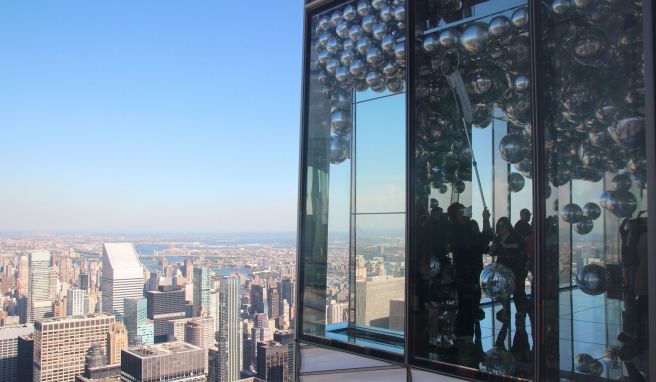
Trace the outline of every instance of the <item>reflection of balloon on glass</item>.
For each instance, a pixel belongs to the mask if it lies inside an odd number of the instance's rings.
[[[499,144],[499,151],[502,158],[509,163],[516,163],[521,161],[529,155],[531,150],[529,143],[525,136],[518,134],[508,134],[502,138]]]
[[[511,192],[515,192],[515,193],[520,191],[524,188],[525,182],[524,178],[521,174],[514,172],[509,174],[508,179],[508,187]]]
[[[575,370],[582,374],[590,375],[598,377],[602,375],[604,369],[601,362],[590,355],[585,353],[581,353],[575,357]]]
[[[505,45],[511,41],[512,37],[512,31],[513,27],[511,22],[506,16],[500,15],[502,16],[497,16],[492,19],[489,24],[488,27],[489,34],[500,44]]]
[[[487,25],[480,22],[475,22],[465,28],[460,38],[460,43],[463,50],[472,55],[476,55],[482,53],[487,48],[489,41],[489,34]]]
[[[591,232],[594,227],[593,221],[589,218],[584,216],[579,220],[579,222],[573,225],[573,228],[575,232],[581,235],[585,235]]]
[[[596,203],[592,202],[587,202],[583,207],[583,216],[584,216],[592,220],[595,220],[600,217],[601,213],[601,209]]]
[[[635,211],[637,207],[637,201],[635,197],[631,192],[627,191],[616,191],[611,195],[610,202],[610,209],[613,214],[619,218],[631,217]]]
[[[343,162],[348,158],[349,150],[349,144],[347,139],[341,136],[331,136],[330,153],[330,159],[331,163],[335,164],[339,164]]]
[[[573,203],[569,203],[565,205],[560,209],[560,217],[565,221],[571,224],[574,224],[579,222],[583,216],[583,212],[581,208],[578,204]]]
[[[485,354],[485,358],[483,362],[483,365],[488,373],[507,376],[515,374],[516,363],[515,359],[511,352],[497,347],[488,350]]]
[[[610,136],[616,143],[628,149],[633,149],[639,146],[644,146],[645,126],[645,119],[641,117],[623,118],[612,125],[608,129]]]
[[[453,183],[453,185],[454,192],[455,192],[459,194],[463,192],[464,192],[465,188],[466,188],[465,183],[461,180],[459,180]]]
[[[615,191],[626,191],[630,189],[632,184],[632,181],[630,175],[626,173],[622,173],[624,174],[619,174],[614,177],[613,176],[612,182],[615,188]]]
[[[582,267],[578,272],[576,276],[576,281],[580,290],[586,294],[591,295],[598,295],[604,293],[606,290],[606,271],[603,265],[592,263],[594,264],[588,264]]]
[[[495,300],[503,299],[509,297],[514,291],[515,281],[513,272],[505,266],[498,263],[494,262],[483,269],[480,275],[480,286],[483,293],[488,297]]]

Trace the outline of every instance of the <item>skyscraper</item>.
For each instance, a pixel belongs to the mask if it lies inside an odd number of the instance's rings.
[[[295,303],[295,286],[296,284],[294,280],[290,278],[284,278],[281,282],[280,293],[280,297],[281,301],[286,299],[288,303],[292,307]]]
[[[43,318],[52,313],[52,301],[50,298],[50,268],[51,256],[49,251],[37,251],[29,254],[29,260],[28,291],[29,295],[28,300],[29,304],[28,315],[28,322],[32,323]]]
[[[86,291],[88,289],[89,285],[89,275],[86,273],[80,273],[79,278],[79,288]]]
[[[168,333],[168,321],[186,317],[185,310],[185,291],[178,287],[162,286],[156,291],[146,291],[148,318],[154,320],[155,330],[155,343],[163,342],[167,341]]]
[[[288,330],[286,331],[279,331],[274,334],[274,341],[280,343],[283,347],[287,347],[287,373],[288,377],[286,381],[291,382],[295,381],[295,350],[294,335],[293,331]]]
[[[66,298],[67,307],[66,314],[69,316],[74,316],[83,315],[88,313],[88,300],[86,297],[86,290],[72,288],[67,291],[67,300]]]
[[[273,319],[277,318],[280,314],[280,296],[276,288],[270,288],[268,291],[268,298],[269,296],[268,304],[268,312],[269,318]]]
[[[289,382],[288,371],[288,345],[284,346],[276,341],[270,341],[268,342],[258,342],[257,347],[257,377],[268,382]]]
[[[33,361],[34,341],[33,334],[24,335],[18,336],[17,347],[17,375],[16,382],[33,382]]]
[[[147,306],[147,299],[143,297],[133,297],[124,299],[124,321],[128,334],[128,341],[131,345],[136,343],[141,344],[154,344],[154,322],[148,319]]]
[[[220,280],[219,292],[220,294],[219,300],[220,304],[219,309],[219,325],[216,332],[217,352],[215,366],[217,370],[215,371],[219,381],[234,381],[239,379],[242,362],[242,328],[240,314],[240,283],[238,278],[234,277],[225,277]]]
[[[106,313],[124,315],[124,299],[130,297],[141,297],[143,294],[143,268],[137,256],[134,246],[130,243],[106,243],[103,245],[102,262],[102,277],[101,281],[102,297],[102,311]]]
[[[18,341],[20,336],[29,335],[33,332],[33,327],[30,325],[22,325],[24,326],[0,327],[0,381],[16,381],[18,372]]]
[[[201,316],[199,315],[201,305],[207,312],[210,307],[210,294],[211,286],[210,273],[208,268],[193,268],[193,316]]]
[[[204,350],[194,345],[183,342],[168,342],[159,344],[140,346],[123,350],[121,368],[121,374],[125,381],[156,381],[165,380],[169,382],[205,382],[205,363]]]
[[[251,286],[251,299],[252,311],[255,315],[255,313],[264,313],[268,314],[267,294],[267,290],[266,286],[256,284]]]
[[[93,343],[101,342],[105,351],[106,347],[106,340],[110,325],[116,321],[114,315],[98,314],[79,317],[52,319],[46,319],[35,322],[34,341],[34,363],[33,374],[34,382],[70,382],[84,370],[86,352]]]
[[[121,350],[128,347],[128,337],[126,328],[122,322],[115,322],[110,325],[109,330],[107,334],[107,362],[110,364],[117,364],[121,362]]]

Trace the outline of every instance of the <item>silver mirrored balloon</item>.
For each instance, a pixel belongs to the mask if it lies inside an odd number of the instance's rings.
[[[644,146],[645,128],[645,119],[641,117],[630,117],[619,120],[608,128],[609,135],[616,143],[627,149],[641,148]]]
[[[491,124],[492,118],[492,113],[493,107],[488,104],[476,104],[472,106],[472,126],[478,128],[485,128]]]
[[[354,51],[350,50],[343,50],[340,56],[340,60],[341,64],[348,67],[356,56]]]
[[[489,33],[499,44],[506,45],[512,40],[513,26],[510,20],[505,16],[501,15],[493,18],[488,25],[488,29]]]
[[[563,115],[568,121],[575,123],[581,123],[593,117],[599,102],[599,94],[592,86],[588,86],[584,81],[572,83],[563,93],[562,97]]]
[[[465,28],[460,39],[460,45],[464,51],[472,55],[478,55],[485,51],[489,43],[489,34],[487,25],[481,22],[475,22]]]
[[[635,211],[637,207],[637,199],[631,192],[627,191],[616,191],[611,194],[610,201],[610,209],[613,214],[619,218],[627,218],[632,216]]]
[[[320,71],[318,74],[318,78],[319,82],[323,85],[326,85],[330,83],[331,81],[330,76],[324,71]]]
[[[494,262],[483,269],[480,275],[480,283],[481,291],[488,297],[494,300],[499,300],[507,298],[514,292],[515,282],[513,272],[507,267],[498,263]]]
[[[325,48],[326,48],[327,53],[328,52],[331,54],[337,54],[342,48],[341,42],[338,38],[334,37],[327,41]]]
[[[341,109],[335,109],[331,114],[331,131],[336,135],[346,135],[350,133],[352,124],[352,119],[351,114],[349,111]]]
[[[602,32],[596,29],[589,29],[573,37],[569,43],[572,55],[576,61],[583,65],[594,66],[606,65],[608,57],[607,55],[609,44]]]
[[[371,13],[372,8],[371,7],[371,6],[367,0],[359,0],[356,6],[357,13],[361,16],[364,16]]]
[[[334,76],[336,73],[336,71],[340,64],[338,60],[333,58],[330,58],[327,63],[326,66],[326,72],[331,75]]]
[[[442,185],[441,186],[438,191],[441,194],[445,194],[448,190],[448,186],[444,184]]]
[[[367,63],[371,65],[373,67],[377,67],[383,63],[384,56],[380,48],[376,47],[372,47],[367,50],[366,57],[366,59]]]
[[[330,22],[334,28],[335,27],[343,20],[341,10],[336,10],[334,11],[333,11],[330,17]]]
[[[462,180],[458,180],[452,185],[454,192],[459,194],[465,191],[466,186],[464,182]]]
[[[514,192],[515,193],[520,191],[524,188],[525,184],[525,182],[524,178],[521,174],[514,172],[509,174],[508,179],[508,187],[510,192]]]
[[[362,26],[363,31],[370,33],[372,32],[374,27],[378,22],[377,18],[372,15],[366,15],[362,17],[361,27]]]
[[[331,136],[330,153],[330,162],[333,164],[339,164],[345,161],[349,157],[350,147],[349,141],[345,138],[341,136]]]
[[[446,49],[451,49],[455,48],[459,46],[460,42],[461,33],[457,30],[453,29],[448,29],[441,32],[439,36],[439,45]]]
[[[631,188],[632,184],[632,181],[630,175],[626,173],[622,173],[624,174],[619,174],[614,177],[613,176],[612,182],[616,191],[627,191]]]
[[[389,29],[387,25],[388,24],[381,23],[377,23],[374,27],[372,31],[372,35],[376,40],[381,41],[382,41],[383,37],[388,33]]]
[[[366,77],[366,81],[367,83],[372,89],[377,88],[383,83],[383,78],[380,72],[372,71],[367,73]]]
[[[336,70],[335,76],[336,80],[340,83],[346,84],[350,84],[352,82],[353,78],[350,73],[349,71],[349,67],[347,66],[341,66],[340,64]]]
[[[552,191],[551,186],[548,185],[548,183],[545,187],[545,197],[546,199],[550,198]],[[557,210],[557,209],[558,208],[554,209]]]
[[[514,92],[507,92],[502,101],[501,106],[508,120],[516,124],[522,125],[530,122],[531,114],[531,102],[528,94],[521,94]]]
[[[383,65],[382,70],[384,74],[388,77],[391,77],[397,73],[399,69],[399,66],[397,62],[393,60],[389,60]]]
[[[621,109],[616,105],[612,103],[603,103],[597,110],[595,113],[595,118],[603,124],[610,124],[616,122],[620,117],[621,113]]]
[[[436,258],[431,256],[429,265],[431,274],[435,275],[439,274],[442,268],[440,261]]]
[[[531,152],[530,144],[524,135],[520,134],[508,134],[502,138],[499,144],[499,151],[502,158],[509,163],[516,163],[525,159]]]
[[[606,283],[607,277],[606,269],[601,264],[588,264],[584,266],[577,272],[576,279],[577,284],[580,290],[586,294],[591,295],[598,295],[604,293],[606,290]]]
[[[508,47],[506,54],[501,57],[501,61],[504,68],[512,72],[523,70],[524,72],[528,67],[530,54],[529,43],[528,39],[524,37],[515,38]]]
[[[328,31],[328,30],[331,26],[330,22],[330,18],[327,16],[321,16],[318,22],[318,26],[321,32],[322,31],[323,32]]]
[[[397,42],[394,47],[394,54],[398,61],[402,63],[405,62],[406,56],[406,49],[405,42]]]
[[[387,82],[387,87],[390,92],[395,93],[402,92],[404,89],[404,81],[396,78],[395,78]]]
[[[379,10],[383,8],[384,6],[388,4],[388,1],[386,0],[371,0],[371,5],[374,9]]]
[[[616,192],[614,191],[605,191],[600,195],[599,204],[600,206],[605,209],[611,211],[613,194]]]
[[[569,223],[574,224],[579,222],[583,216],[583,212],[581,208],[578,204],[574,203],[569,203],[560,208],[560,216],[564,221]]]
[[[393,12],[393,16],[396,21],[400,22],[404,22],[405,20],[405,6],[401,4],[397,5],[395,5],[392,12]]]
[[[595,203],[593,202],[589,202],[584,205],[583,210],[583,215],[588,218],[592,220],[595,220],[600,217],[601,213],[601,208]]]
[[[349,26],[347,22],[343,21],[337,25],[335,29],[335,33],[341,38],[345,39],[348,38],[349,34]]]
[[[527,31],[529,26],[529,14],[528,7],[520,7],[514,11],[511,17],[511,23],[517,30],[522,31]]]
[[[590,375],[597,377],[601,376],[604,370],[603,365],[601,362],[590,355],[585,353],[581,353],[575,357],[575,368],[576,372],[583,374]]]
[[[323,31],[318,38],[318,45],[321,47],[326,47],[326,46],[331,39],[334,39],[334,34],[328,31]]]
[[[388,22],[394,18],[393,13],[393,9],[390,5],[385,5],[380,9],[379,14],[380,20],[385,23]]]
[[[520,173],[524,175],[525,177],[530,178],[532,177],[532,160],[530,157],[519,162],[514,164],[516,170]]]
[[[574,7],[573,0],[553,0],[551,5],[551,9],[554,14],[558,17],[564,17],[574,11]]]
[[[394,34],[393,33],[389,33],[385,35],[384,35],[381,41],[381,48],[385,51],[391,53],[395,52],[394,51],[394,46],[396,42],[396,38]]]
[[[585,235],[591,232],[594,226],[593,221],[585,216],[581,218],[579,222],[573,225],[573,228],[575,232],[581,235]]]
[[[345,21],[353,21],[357,16],[357,11],[355,7],[351,5],[347,5],[343,10],[342,12],[342,16]]]
[[[331,56],[326,50],[319,52],[317,56],[317,66],[321,67],[325,67],[328,61],[331,57]]]
[[[437,53],[440,46],[438,37],[434,34],[430,34],[424,38],[423,45],[423,49],[426,53],[430,54]]]
[[[364,79],[358,79],[354,81],[354,89],[358,92],[362,92],[367,90],[368,89],[368,85]]]
[[[366,72],[366,67],[363,61],[359,59],[353,59],[350,65],[349,66],[349,72],[356,78],[362,78],[365,76]]]
[[[530,80],[528,76],[524,75],[518,75],[513,79],[512,84],[514,90],[519,93],[525,93],[529,91],[530,87]]]
[[[345,50],[349,50],[356,51],[356,47],[355,42],[349,39],[343,39],[342,42],[342,49]]]
[[[352,42],[357,42],[362,36],[364,32],[364,31],[361,26],[362,25],[356,24],[350,26],[348,35],[350,40],[354,41]]]
[[[350,90],[342,91],[336,92],[332,95],[331,100],[331,111],[338,109],[342,109],[346,110],[351,108],[352,104],[352,96]]]
[[[511,352],[503,349],[494,347],[486,352],[483,364],[485,370],[491,374],[507,376],[510,375],[514,375],[516,368],[516,362],[515,358]]]
[[[372,46],[372,42],[371,39],[365,36],[361,36],[357,41],[356,44],[356,48],[359,53],[364,56],[366,55],[368,49]]]

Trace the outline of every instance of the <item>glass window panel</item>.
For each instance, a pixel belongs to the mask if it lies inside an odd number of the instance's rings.
[[[545,144],[549,181],[546,205],[549,214],[544,221],[546,242],[544,280],[559,279],[559,283],[545,283],[545,311],[548,342],[545,351],[549,377],[564,380],[579,380],[584,373],[586,380],[644,380],[648,374],[647,252],[646,187],[644,72],[642,27],[643,14],[641,2],[606,2],[590,8],[567,8],[555,2],[543,10],[545,72]]]
[[[530,119],[531,114],[529,75],[528,9],[525,1],[440,2],[416,1],[417,29],[422,37],[415,56],[415,123],[414,194],[415,212],[412,226],[415,244],[411,260],[417,283],[411,283],[413,294],[411,309],[413,356],[424,361],[438,361],[498,375],[530,378],[533,372],[532,355],[532,303],[530,299],[530,267],[532,231],[530,211],[532,207],[532,160]]]
[[[355,1],[340,3],[311,17],[306,97],[306,118],[304,122],[304,207],[301,213],[302,234],[300,241],[302,299],[301,318],[303,333],[356,344],[384,343],[377,348],[399,353],[398,344],[403,344],[403,315],[378,316],[362,325],[356,321],[356,301],[365,302],[357,296],[356,258],[361,251],[370,265],[377,263],[384,277],[402,275],[404,270],[405,156],[405,56],[403,36],[404,5],[398,4],[390,9],[388,22],[379,22],[380,10],[369,5],[358,12]],[[387,236],[378,236],[390,220],[402,250],[397,252],[398,242]],[[393,307],[387,300],[388,310],[404,313],[403,278],[400,287],[402,294]],[[388,218],[381,216],[374,225],[365,214],[382,214],[397,213],[402,217]],[[381,259],[372,259],[365,245],[372,245],[376,251],[389,251]],[[386,345],[391,337],[395,346]],[[390,331],[390,316],[395,330]]]

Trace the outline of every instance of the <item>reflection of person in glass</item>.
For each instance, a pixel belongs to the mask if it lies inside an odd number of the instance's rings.
[[[479,276],[483,266],[482,255],[487,252],[488,244],[492,237],[492,233],[489,220],[490,214],[486,208],[483,212],[483,232],[479,228],[478,223],[465,214],[465,207],[459,203],[453,203],[447,210],[448,216],[451,222],[449,232],[449,246],[453,255],[454,273],[458,297],[458,307],[455,331],[458,348],[458,357],[461,364],[469,364],[473,367],[478,367],[476,352],[472,352],[473,338],[476,331],[476,324],[482,317],[479,307],[481,294],[479,282]]]
[[[515,287],[513,296],[518,318],[524,318],[526,313],[526,302],[525,283],[527,275],[526,267],[527,259],[525,252],[525,239],[515,232],[508,217],[500,217],[496,224],[496,235],[493,243],[490,249],[490,255],[496,257],[498,263],[507,267],[513,272],[515,279]],[[504,323],[508,323],[510,319],[510,302],[507,298],[503,303],[503,309],[497,314],[497,318]]]

